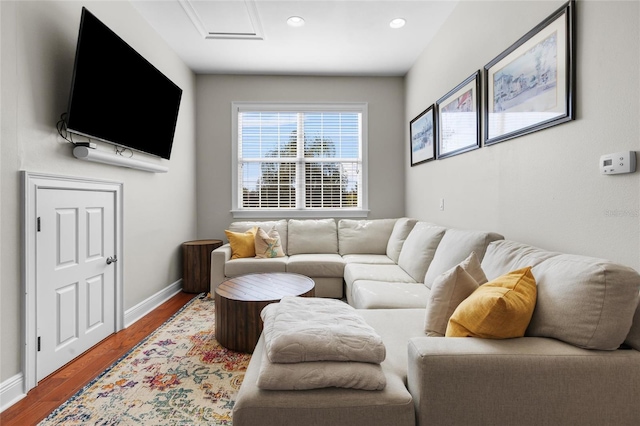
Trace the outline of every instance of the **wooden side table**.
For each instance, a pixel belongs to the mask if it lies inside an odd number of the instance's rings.
[[[199,240],[185,242],[182,244],[183,262],[183,291],[189,293],[201,293],[210,291],[210,276],[211,262],[210,257],[213,250],[219,247],[223,244],[221,240],[213,239]]]
[[[315,283],[311,278],[298,274],[286,273],[257,273],[238,276],[223,282],[215,289],[215,323],[216,339],[223,347],[240,352],[252,353],[256,345],[263,328],[263,324],[260,314],[263,308],[271,303],[279,302],[282,297],[291,296],[315,297]]]

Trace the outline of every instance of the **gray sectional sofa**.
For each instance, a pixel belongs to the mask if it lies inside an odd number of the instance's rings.
[[[297,220],[266,222],[234,222],[229,229],[241,232],[257,225],[267,229],[275,226],[279,231],[286,257],[271,259],[232,259],[228,244],[212,252],[211,291],[227,277],[250,272],[285,271],[306,274],[316,280],[316,296],[345,298],[381,337],[388,352],[382,367],[388,383],[382,392],[337,388],[277,391],[259,389],[257,383],[264,350],[264,337],[260,338],[235,403],[233,421],[235,426],[256,425],[541,425],[640,425],[640,276],[635,270],[606,260],[548,251],[505,239],[496,233],[446,228],[408,218],[376,220]],[[530,265],[537,284],[537,303],[525,337],[502,340],[425,336],[425,307],[435,278],[464,260],[471,252],[475,252],[489,281],[513,270]]]

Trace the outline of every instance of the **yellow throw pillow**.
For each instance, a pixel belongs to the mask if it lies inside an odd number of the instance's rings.
[[[258,228],[255,237],[255,250],[256,258],[269,258],[284,257],[285,255],[282,248],[280,236],[278,232],[273,228],[267,233],[263,228]]]
[[[532,316],[536,304],[537,290],[535,279],[531,272],[531,266],[508,273],[479,287],[457,307],[449,320],[445,335],[449,337],[475,337],[497,339],[513,338],[524,336]]]
[[[228,230],[224,230],[231,247],[232,253],[231,259],[245,258],[250,257],[255,257],[255,235],[257,231],[258,227],[253,227],[253,228],[243,233],[233,232]]]

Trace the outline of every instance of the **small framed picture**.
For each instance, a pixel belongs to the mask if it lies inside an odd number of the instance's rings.
[[[574,119],[575,61],[573,50],[574,42],[574,0],[567,3],[485,66],[484,102],[485,120],[485,145],[490,145],[569,121]]]
[[[411,166],[413,166],[435,159],[435,121],[434,106],[432,105],[421,113],[410,122],[410,140]]]
[[[437,126],[437,135],[436,154],[438,159],[452,156],[480,148],[480,114],[479,87],[480,71],[477,71],[436,102]]]

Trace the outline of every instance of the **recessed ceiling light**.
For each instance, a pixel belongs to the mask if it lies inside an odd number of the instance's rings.
[[[305,22],[303,18],[298,16],[292,16],[287,19],[287,24],[292,27],[300,27],[304,26]]]
[[[392,20],[391,20],[389,24],[391,28],[396,29],[401,28],[406,24],[406,20],[402,18],[396,18]]]

